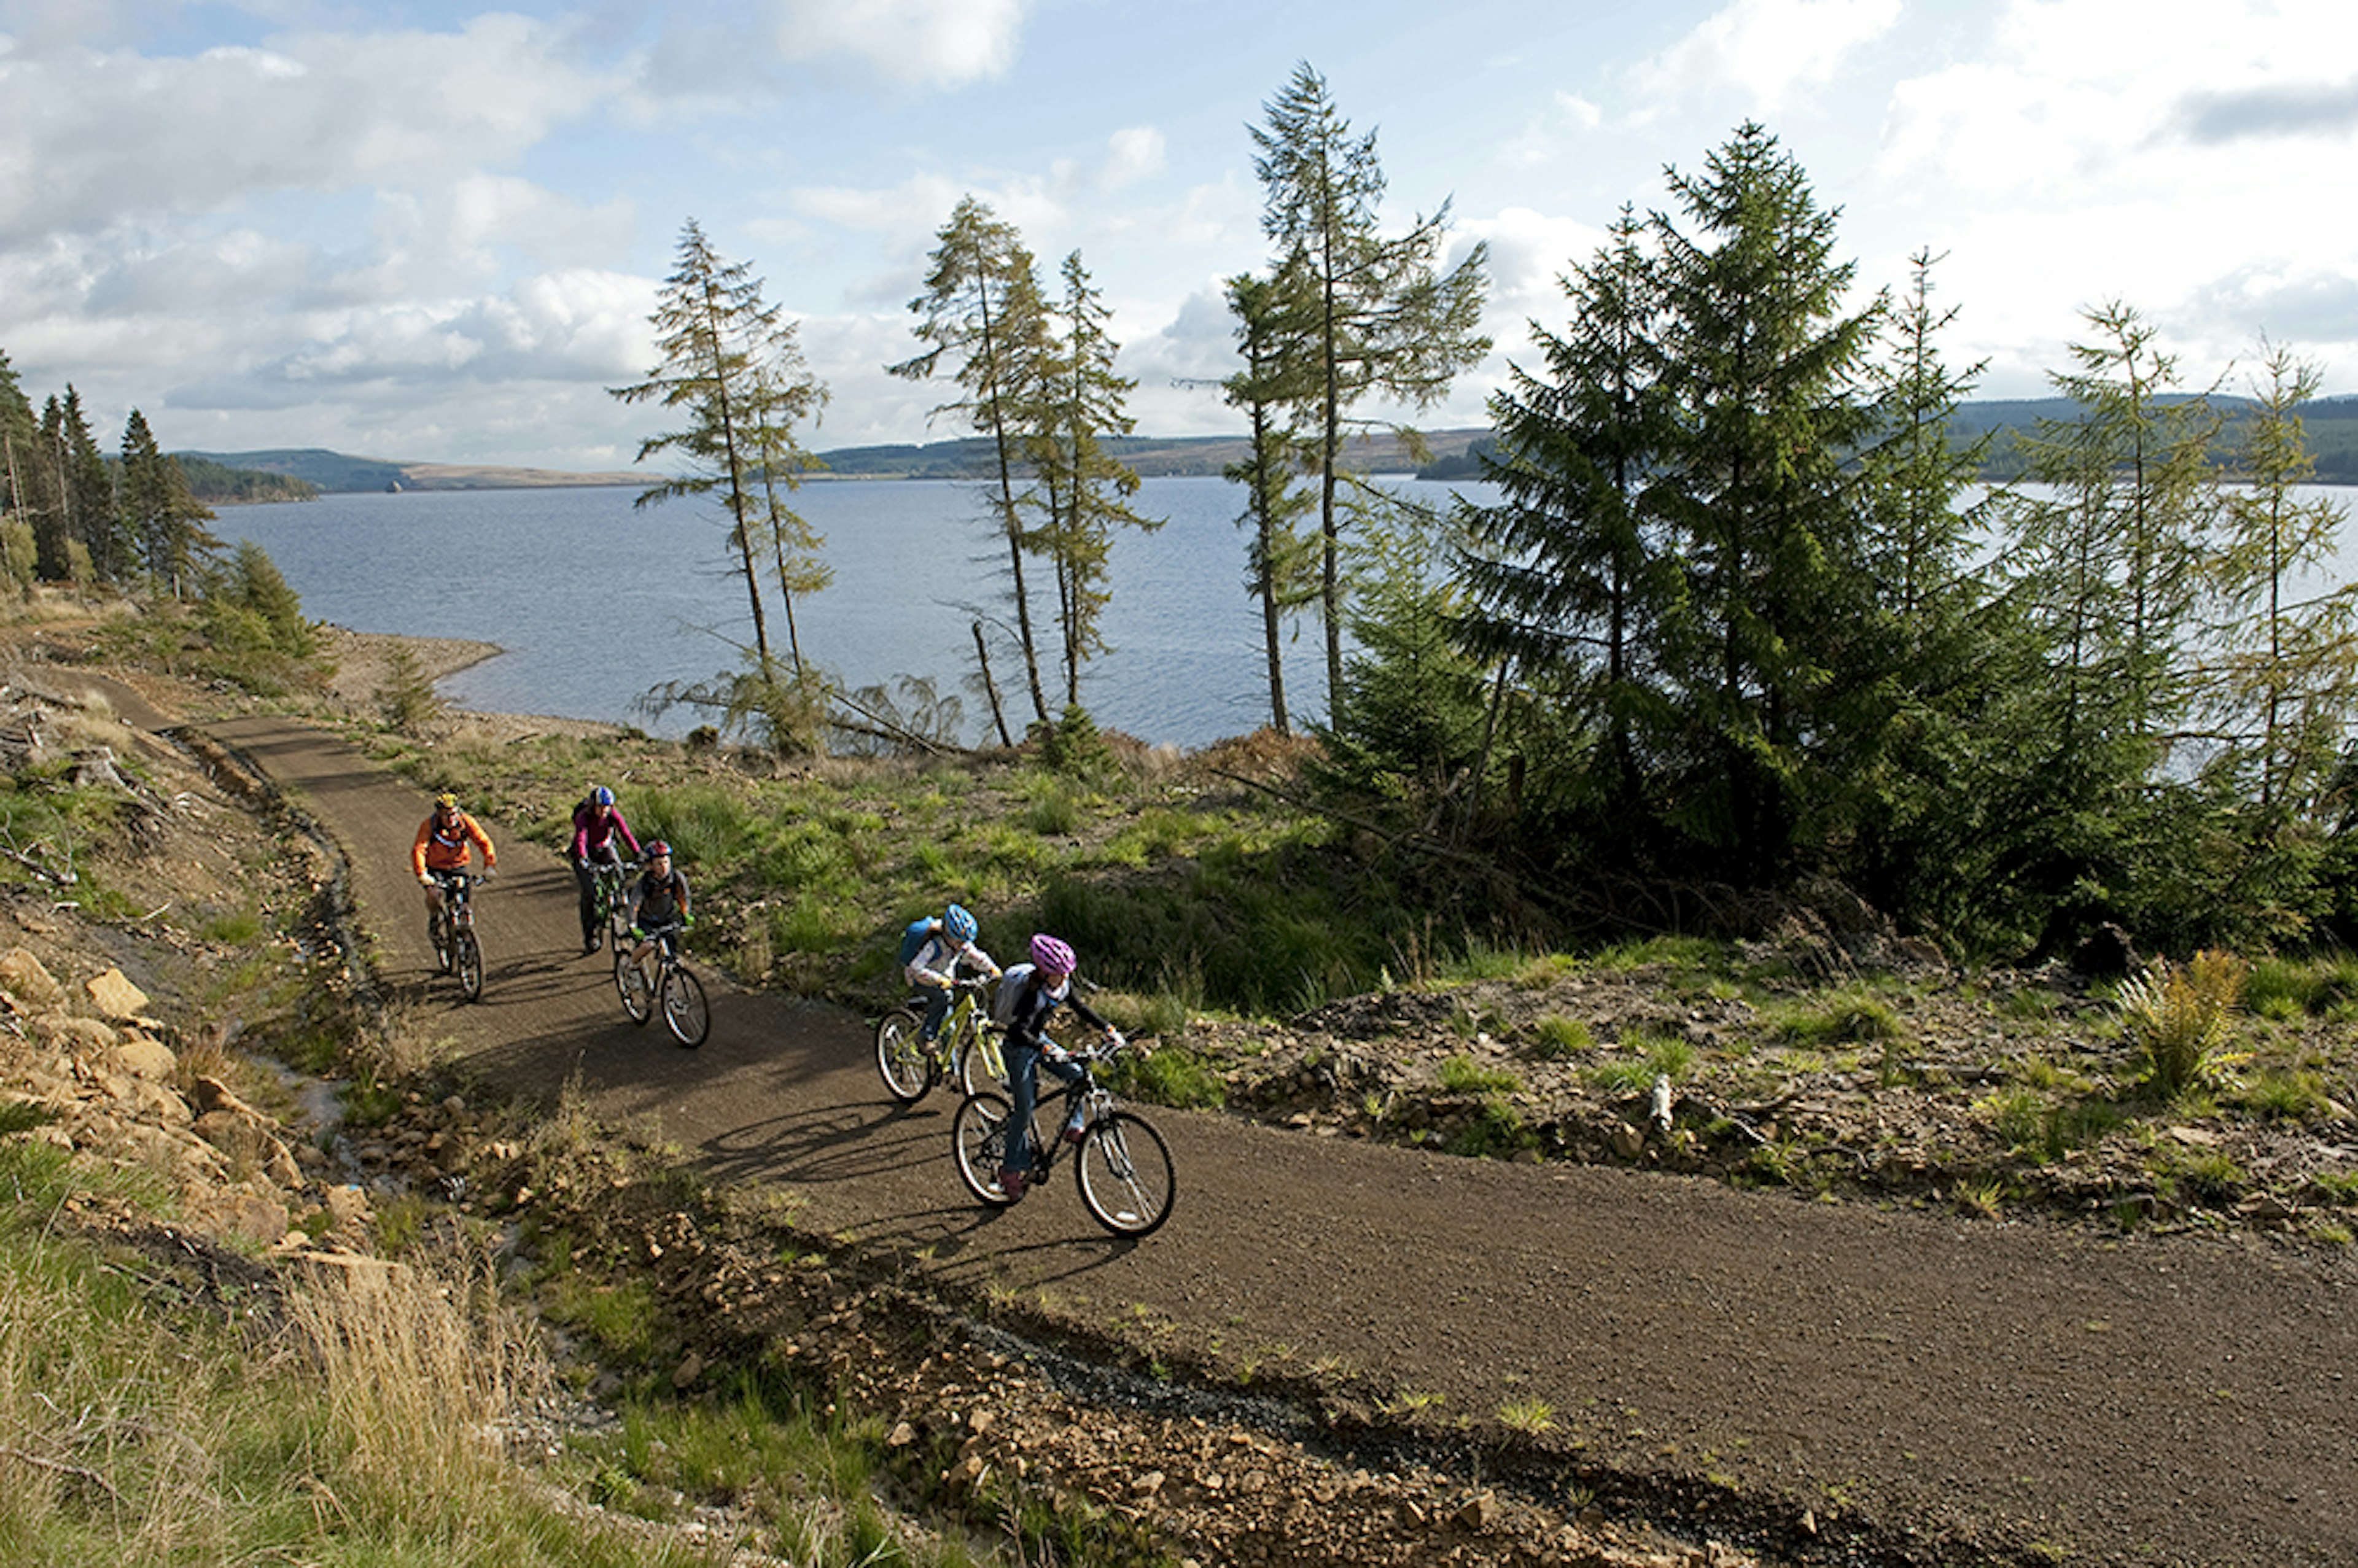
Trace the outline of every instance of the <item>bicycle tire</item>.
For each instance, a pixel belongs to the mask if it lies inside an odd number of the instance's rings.
[[[988,1032],[989,1026],[977,1023],[961,1036],[954,1065],[957,1079],[964,1094],[1004,1091],[1003,1063],[996,1068],[993,1062],[1001,1057],[996,1044]]]
[[[709,1034],[710,1015],[706,993],[699,979],[683,966],[675,963],[666,967],[661,988],[662,1011],[667,1027],[679,1044],[690,1050],[700,1046]]]
[[[1007,1122],[1011,1113],[1011,1103],[1001,1095],[985,1091],[963,1098],[953,1119],[952,1138],[956,1162],[961,1180],[977,1199],[990,1207],[1004,1208],[1012,1202],[1000,1184],[999,1172],[1005,1150]]]
[[[614,982],[625,1014],[635,1024],[644,1025],[654,1013],[654,999],[649,989],[643,966],[633,960],[630,943],[626,939],[617,946],[614,954]]]
[[[1175,1198],[1175,1169],[1164,1139],[1150,1122],[1128,1111],[1114,1111],[1094,1120],[1086,1130],[1074,1164],[1083,1204],[1102,1227],[1119,1236],[1136,1238],[1152,1234],[1168,1219]]]
[[[452,961],[464,998],[471,1002],[480,1000],[484,983],[483,962],[479,940],[472,929],[461,927],[452,941]]]
[[[878,1020],[874,1032],[874,1049],[877,1067],[890,1096],[902,1104],[913,1104],[922,1099],[934,1085],[939,1069],[919,1039],[923,1021],[913,1009],[903,1007],[892,1009]]]

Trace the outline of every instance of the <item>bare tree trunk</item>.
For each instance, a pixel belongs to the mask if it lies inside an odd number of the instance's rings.
[[[991,708],[994,724],[1003,747],[1011,749],[1013,744],[1004,715],[1001,696],[990,672],[981,621],[978,620],[970,623],[985,691]]]

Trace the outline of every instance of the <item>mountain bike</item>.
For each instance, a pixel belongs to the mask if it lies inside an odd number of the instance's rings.
[[[945,1076],[955,1078],[965,1095],[1005,1081],[1005,1068],[1000,1047],[1001,1028],[986,1011],[982,999],[990,982],[979,976],[957,981],[958,998],[933,1043],[921,1040],[925,999],[915,996],[879,1018],[874,1030],[875,1060],[888,1092],[904,1105],[921,1100]]]
[[[456,974],[467,1001],[479,1000],[483,986],[483,962],[474,921],[471,891],[484,877],[465,871],[429,871],[428,874],[442,892],[441,906],[429,916],[428,936],[440,972]]]
[[[617,860],[590,861],[594,920],[612,951],[620,951],[626,941],[629,929],[627,890],[629,878],[639,870],[638,862]]]
[[[1135,1238],[1153,1233],[1168,1219],[1175,1198],[1175,1171],[1166,1142],[1152,1124],[1134,1112],[1119,1107],[1113,1095],[1096,1082],[1095,1068],[1127,1046],[1119,1037],[1100,1047],[1068,1054],[1084,1071],[1058,1095],[1036,1099],[1031,1130],[1032,1168],[1026,1187],[1044,1185],[1066,1141],[1062,1130],[1078,1119],[1079,1140],[1072,1145],[1081,1201],[1094,1218],[1114,1235]],[[985,1205],[1003,1208],[1013,1201],[999,1183],[1013,1105],[1004,1094],[987,1089],[968,1094],[953,1118],[952,1137],[957,1172],[969,1191]]]
[[[703,1044],[709,1032],[710,1017],[705,990],[698,978],[686,967],[678,952],[678,938],[684,924],[671,921],[645,929],[644,953],[634,957],[627,926],[614,951],[614,979],[623,1010],[634,1023],[643,1025],[659,1010],[671,1033],[681,1045],[692,1049]]]

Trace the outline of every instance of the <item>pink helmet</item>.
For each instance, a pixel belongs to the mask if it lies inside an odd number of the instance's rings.
[[[1060,976],[1072,974],[1076,967],[1076,959],[1073,949],[1064,942],[1047,934],[1035,934],[1031,939],[1029,951],[1036,969],[1044,975]]]

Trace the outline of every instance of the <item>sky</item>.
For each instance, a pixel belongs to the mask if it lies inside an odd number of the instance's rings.
[[[1076,248],[1109,305],[1141,434],[1214,434],[1238,427],[1207,381],[1236,367],[1222,280],[1268,263],[1250,128],[1305,61],[1357,132],[1375,131],[1394,230],[1449,205],[1451,254],[1488,243],[1490,357],[1416,422],[1430,429],[1479,425],[1509,365],[1536,366],[1529,324],[1563,322],[1563,274],[1590,259],[1618,211],[1672,209],[1665,172],[1693,173],[1747,120],[1768,127],[1840,218],[1836,254],[1855,264],[1859,299],[1907,286],[1911,254],[1935,253],[1934,301],[1957,311],[1942,348],[1991,398],[2042,395],[2093,308],[2117,300],[2143,313],[2188,385],[2244,390],[2269,342],[2319,363],[2329,393],[2358,389],[2358,15],[2345,0],[534,0],[498,9],[441,0],[0,0],[0,346],[35,404],[73,384],[108,450],[136,406],[168,450],[319,447],[395,460],[622,470],[664,416],[610,395],[655,366],[649,315],[690,219],[785,312],[829,398],[808,448],[953,438],[946,390],[883,373],[916,351],[910,310],[939,226],[967,193],[1017,224],[1048,280]]]

